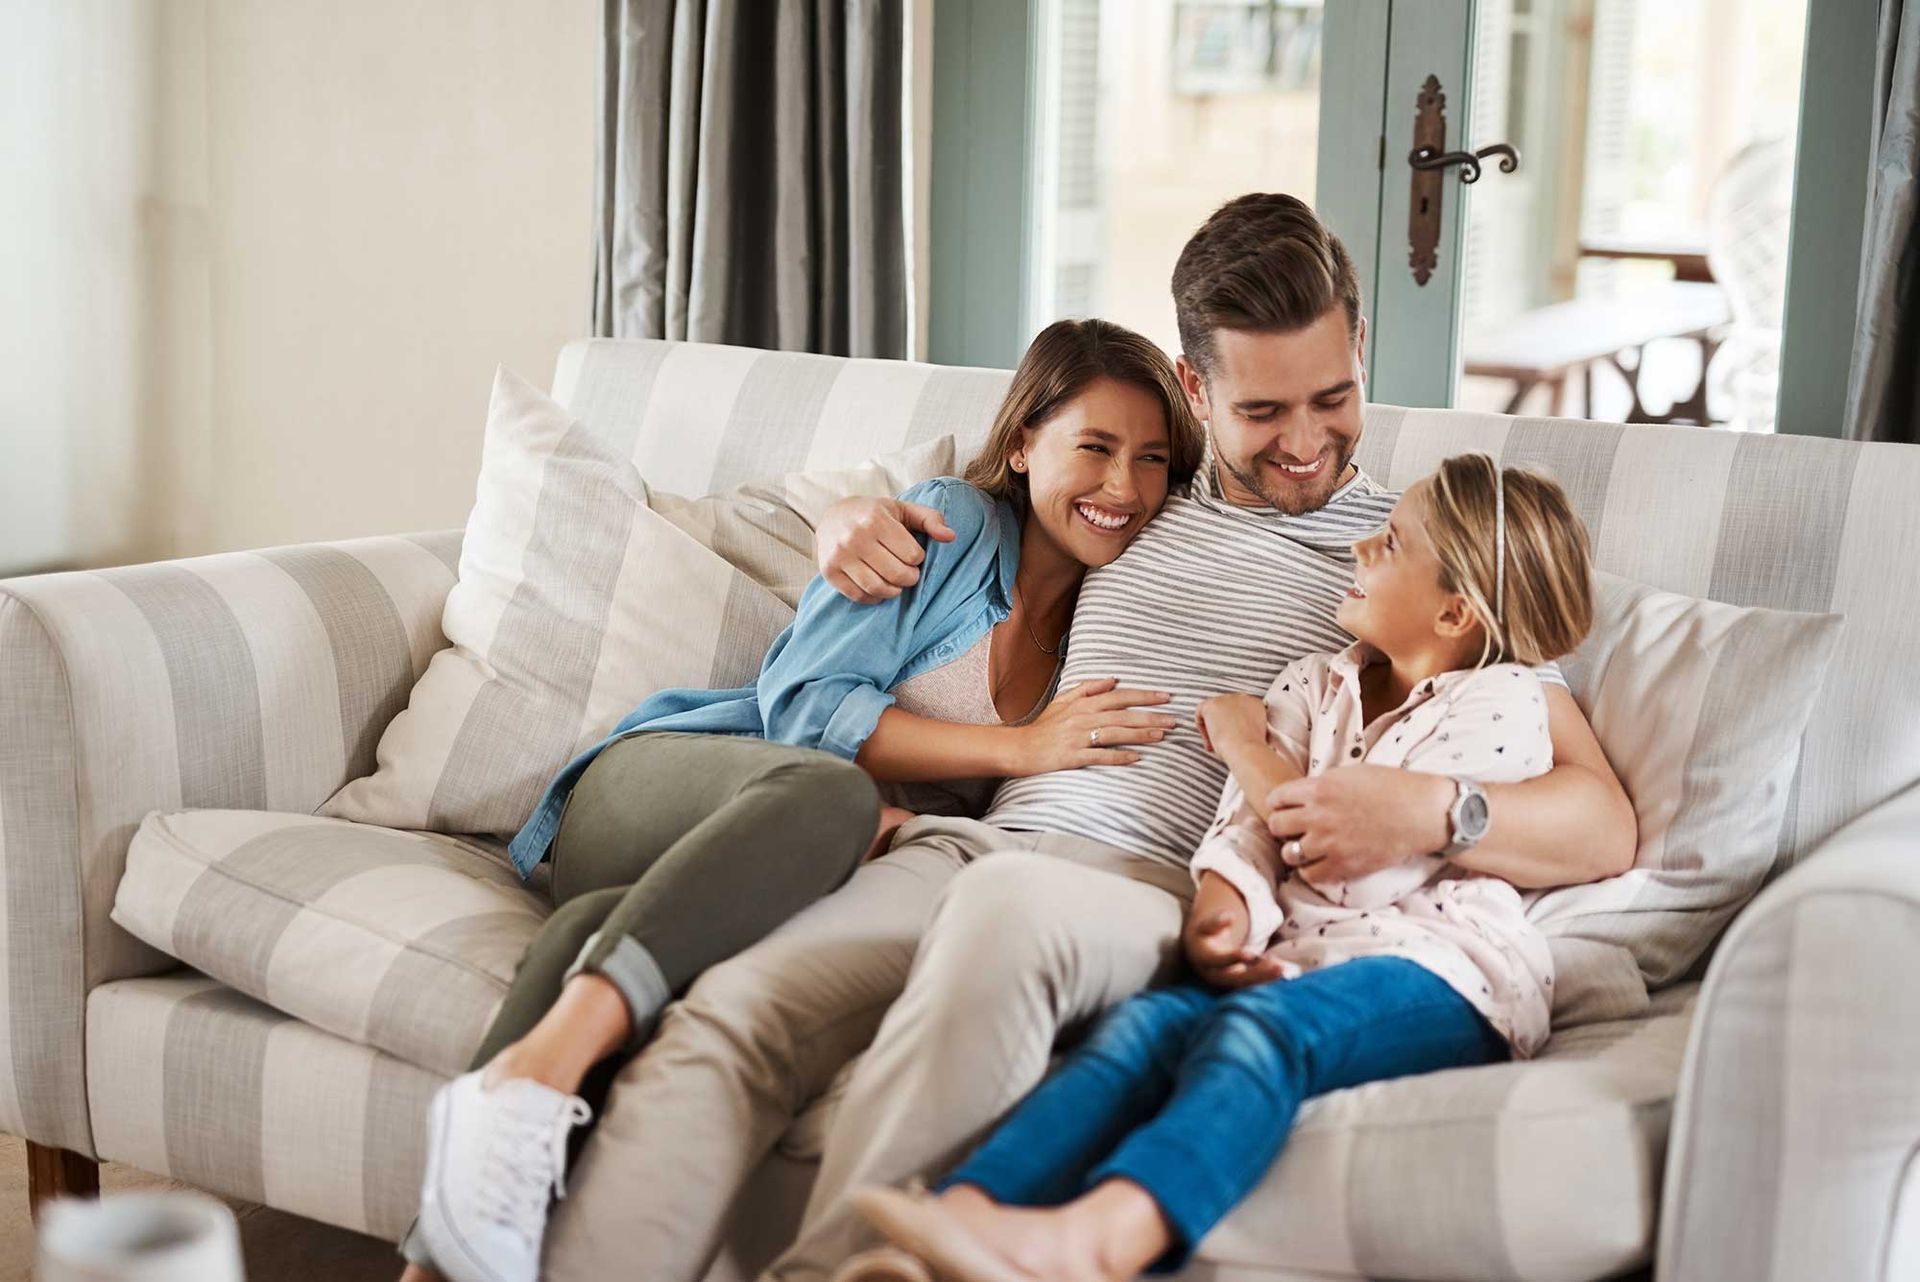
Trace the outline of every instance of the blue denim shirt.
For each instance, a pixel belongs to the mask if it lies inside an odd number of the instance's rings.
[[[902,499],[939,509],[957,537],[950,543],[928,541],[918,584],[878,607],[856,605],[816,577],[804,592],[794,621],[772,644],[754,685],[724,690],[667,689],[648,698],[622,720],[608,737],[580,754],[559,772],[508,849],[523,878],[545,857],[572,788],[596,756],[615,740],[647,730],[745,735],[824,750],[851,761],[895,698],[888,692],[900,682],[958,658],[1007,616],[1020,550],[1020,520],[1010,504],[992,498],[963,481],[948,477],[924,482],[904,492]]]

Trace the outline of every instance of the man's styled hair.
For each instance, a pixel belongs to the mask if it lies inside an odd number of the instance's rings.
[[[1362,305],[1357,277],[1349,252],[1303,201],[1285,194],[1253,193],[1233,199],[1215,211],[1187,242],[1176,263],[1171,282],[1179,333],[1186,357],[1204,374],[1209,372],[1215,355],[1213,332],[1221,328],[1257,332],[1286,332],[1307,328],[1337,303],[1346,309],[1350,339],[1357,337]]]

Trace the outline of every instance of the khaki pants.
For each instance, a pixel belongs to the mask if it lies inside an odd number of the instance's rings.
[[[869,1238],[843,1205],[844,1193],[862,1184],[934,1175],[955,1163],[1044,1073],[1057,1035],[1173,971],[1188,880],[1187,870],[1066,835],[1006,832],[968,820],[921,818],[906,827],[891,852],[749,950],[707,972],[663,1018],[657,1037],[618,1077],[601,1120],[569,1178],[570,1196],[556,1207],[546,1250],[546,1276],[560,1282],[632,1275],[660,1282],[699,1282],[717,1251],[737,1192],[796,1117],[855,1055],[861,1057],[832,1121],[819,1175],[797,1241],[769,1272],[784,1282],[821,1279]]]

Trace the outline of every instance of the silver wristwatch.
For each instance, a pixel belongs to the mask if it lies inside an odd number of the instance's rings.
[[[1449,810],[1451,840],[1449,845],[1438,854],[1443,858],[1454,858],[1474,847],[1486,834],[1490,821],[1489,803],[1485,791],[1474,781],[1461,777],[1452,777],[1457,790],[1456,797]]]

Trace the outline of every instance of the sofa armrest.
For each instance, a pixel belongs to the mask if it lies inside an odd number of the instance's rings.
[[[110,570],[51,574],[0,581],[0,991],[0,1131],[90,1154],[82,1042],[85,994],[99,984],[173,966],[109,921],[130,838],[146,813],[207,806],[311,812],[348,780],[372,769],[377,740],[438,648],[442,606],[455,578],[461,534],[458,530],[235,553]]]
[[[1884,1277],[1888,1253],[1913,1247],[1920,1224],[1898,1224],[1898,1208],[1920,1195],[1920,1030],[1920,787],[1916,785],[1850,823],[1759,895],[1735,922],[1709,969],[1683,1072],[1670,1144],[1656,1273],[1665,1282]]]

